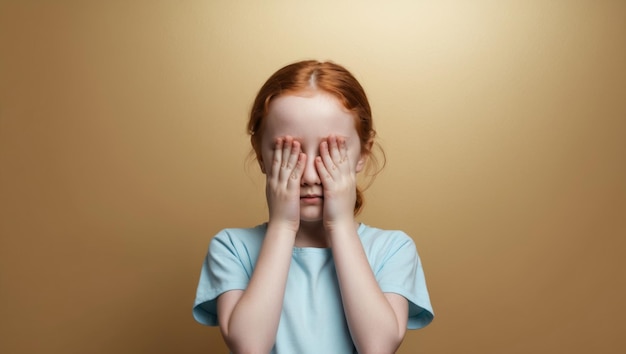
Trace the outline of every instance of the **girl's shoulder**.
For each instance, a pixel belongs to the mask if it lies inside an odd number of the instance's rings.
[[[407,243],[405,242],[413,243],[413,240],[408,234],[401,230],[397,230],[383,229],[371,226],[361,223],[358,229],[358,233],[363,242],[375,242],[373,241],[382,242],[392,242]]]
[[[241,228],[224,228],[214,235],[210,242],[213,247],[220,245],[227,248],[238,248],[242,247],[249,249],[260,248],[262,242],[265,234],[266,226],[265,223],[253,227]]]
[[[359,233],[363,247],[371,267],[377,277],[383,277],[383,274],[394,274],[392,278],[403,274],[411,277],[415,276],[410,274],[416,271],[421,263],[419,254],[414,241],[408,234],[401,230],[388,230],[362,225]]]
[[[399,253],[412,255],[417,253],[415,242],[408,234],[401,230],[388,230],[361,224],[359,227],[358,232],[365,251],[369,258],[386,257],[392,256]]]
[[[220,237],[222,238],[227,237],[233,238],[231,237],[254,237],[260,235],[264,235],[267,226],[266,222],[252,227],[236,228],[225,228],[221,230],[214,236],[215,238]]]

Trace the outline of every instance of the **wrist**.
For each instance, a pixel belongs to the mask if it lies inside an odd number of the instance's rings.
[[[295,239],[295,236],[299,228],[299,221],[297,222],[281,220],[278,220],[270,218],[268,221],[267,231],[269,232],[290,235]]]
[[[357,228],[357,224],[353,217],[343,219],[335,220],[328,222],[324,223],[324,227],[327,234],[330,238],[338,236],[347,235],[347,234],[356,233]]]

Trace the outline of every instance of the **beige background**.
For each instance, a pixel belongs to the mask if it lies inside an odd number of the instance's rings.
[[[405,230],[415,239],[424,263],[436,317],[431,327],[409,333],[399,353],[623,353],[626,349],[624,317],[626,229],[626,1],[395,1],[382,5],[382,1],[15,1],[0,1],[0,353],[225,353],[218,331],[195,324],[190,313],[200,266],[211,236],[223,227],[256,225],[265,219],[263,180],[254,163],[246,162],[249,146],[245,131],[246,115],[257,88],[276,68],[298,59],[331,59],[348,67],[360,79],[369,94],[388,163],[366,195],[366,207],[361,219],[371,225]]]

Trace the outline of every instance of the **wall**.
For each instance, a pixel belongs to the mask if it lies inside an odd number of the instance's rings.
[[[201,262],[211,235],[224,227],[253,225],[265,219],[263,180],[254,163],[246,162],[249,147],[245,131],[246,113],[259,86],[274,70],[289,62],[306,58],[331,59],[350,68],[368,90],[388,164],[368,192],[362,221],[375,226],[404,229],[415,239],[424,263],[436,317],[431,327],[409,333],[399,353],[622,353],[626,348],[622,316],[626,294],[624,257],[626,229],[626,25],[626,3],[617,1],[433,1],[357,2],[320,0],[314,3],[279,1],[54,1],[0,1],[0,353],[225,353],[218,331],[195,324],[190,313]]]

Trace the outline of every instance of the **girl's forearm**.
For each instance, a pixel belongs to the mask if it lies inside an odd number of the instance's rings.
[[[245,352],[266,353],[270,351],[275,342],[283,301],[285,289],[295,238],[293,231],[269,224],[255,268],[247,288],[233,308],[227,323],[221,330],[230,348],[234,353]]]
[[[331,236],[332,248],[345,314],[352,338],[359,353],[394,353],[400,345],[405,333],[405,326],[401,327],[396,313],[379,286],[372,271],[355,227],[346,225],[346,227],[334,230]]]

